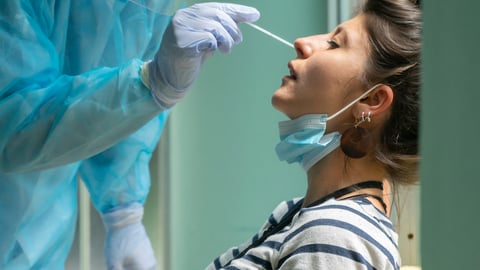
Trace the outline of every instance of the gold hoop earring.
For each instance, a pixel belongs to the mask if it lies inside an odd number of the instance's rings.
[[[363,111],[361,118],[356,120],[354,125],[346,130],[342,135],[340,146],[345,155],[351,158],[361,158],[365,156],[370,152],[373,145],[373,139],[371,134],[368,129],[360,127],[358,126],[365,121],[370,122],[371,120],[371,112],[368,112],[367,117]]]

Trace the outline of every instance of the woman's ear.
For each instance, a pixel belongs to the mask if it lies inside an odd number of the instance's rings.
[[[394,93],[392,88],[384,84],[380,84],[367,96],[359,101],[356,106],[355,111],[359,113],[360,116],[362,112],[370,112],[372,116],[381,114],[385,112],[388,112],[393,103]]]

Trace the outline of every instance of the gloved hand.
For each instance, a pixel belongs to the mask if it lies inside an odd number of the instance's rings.
[[[142,270],[147,269],[152,270],[156,269],[156,262],[151,244],[141,221],[143,216],[143,206],[138,203],[134,203],[125,207],[115,208],[101,215],[106,229],[105,252],[105,257],[108,270]]]
[[[257,21],[260,16],[259,12],[254,8],[237,4],[219,3],[201,3],[177,11],[171,21],[164,34],[160,48],[153,60],[142,67],[142,80],[152,91],[154,97],[158,104],[165,109],[170,108],[186,95],[186,90],[193,84],[205,59],[212,54],[217,48],[224,53],[229,53],[232,47],[242,41],[242,35],[237,23]]]

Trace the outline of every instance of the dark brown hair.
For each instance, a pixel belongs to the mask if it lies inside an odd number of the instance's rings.
[[[370,44],[370,59],[364,75],[367,84],[382,83],[390,86],[394,92],[394,97],[391,114],[383,129],[382,140],[376,154],[377,159],[385,165],[394,183],[415,183],[417,179],[419,157],[418,148],[420,72],[421,32],[422,27],[419,1],[407,0],[366,0],[360,7],[357,13],[366,15],[366,27]]]

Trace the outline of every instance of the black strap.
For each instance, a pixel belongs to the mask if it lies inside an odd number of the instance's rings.
[[[367,181],[363,182],[346,187],[329,194],[324,197],[321,198],[308,205],[307,207],[310,207],[321,204],[326,201],[333,198],[337,199],[341,197],[351,193],[362,189],[373,188],[383,190],[383,183],[378,181]]]
[[[299,212],[302,207],[304,199],[302,199],[295,204],[283,217],[278,224],[270,226],[263,234],[263,235],[231,260],[224,266],[228,266],[234,260],[242,257],[251,249],[258,246],[262,243],[269,237],[274,234],[275,234],[290,224],[294,216]],[[358,190],[372,188],[383,190],[383,183],[378,181],[374,181],[373,180],[359,183],[346,187],[331,193],[325,196],[320,199],[315,201],[306,207],[310,207],[321,204],[328,200],[332,198],[336,199]],[[385,207],[386,210],[386,204]]]
[[[382,206],[385,213],[386,215],[387,211],[387,206],[382,197],[373,194],[361,193],[363,194],[359,194],[351,196],[344,198],[344,200],[361,197],[365,198],[366,197],[371,197],[375,199],[379,202],[380,202]]]

